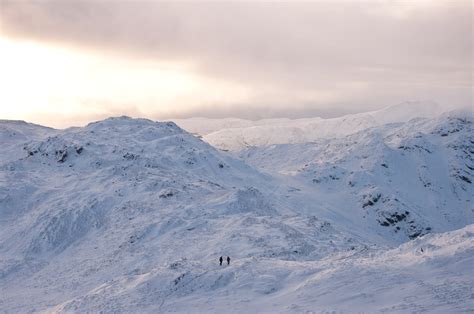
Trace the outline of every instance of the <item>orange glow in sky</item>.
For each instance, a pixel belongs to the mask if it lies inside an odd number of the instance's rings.
[[[245,98],[246,89],[221,82],[215,81],[193,74],[191,65],[135,60],[88,53],[83,53],[57,46],[46,46],[30,41],[14,41],[0,37],[0,82],[2,89],[0,96],[0,118],[5,119],[20,119],[57,127],[83,124],[90,121],[92,116],[98,119],[114,115],[128,114],[132,116],[151,115],[171,115],[182,110],[192,109],[203,101],[209,103],[222,101],[230,95],[236,99]],[[214,90],[214,93],[202,93],[206,90]],[[123,107],[128,107],[128,112],[123,113]]]

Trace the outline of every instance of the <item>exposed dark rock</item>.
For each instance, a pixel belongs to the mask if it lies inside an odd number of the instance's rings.
[[[76,153],[80,155],[82,153],[83,149],[83,148],[84,147],[80,146],[75,148],[76,152]]]
[[[421,235],[421,232],[415,232],[415,233],[408,235],[410,239],[414,239]]]
[[[138,155],[136,155],[132,153],[127,152],[127,154],[126,152],[123,156],[124,159],[129,160],[134,160],[138,158]]]
[[[59,163],[62,163],[66,161],[68,156],[68,153],[66,149],[62,149],[64,150],[59,150],[55,151],[55,154]]]
[[[470,184],[473,182],[467,177],[463,175],[459,175],[458,177],[464,181]]]
[[[174,196],[174,193],[170,191],[166,192],[165,192],[159,195],[159,198],[168,198]]]
[[[368,206],[372,206],[376,203],[378,202],[381,197],[381,195],[380,193],[376,195],[369,198],[362,206],[364,208]]]

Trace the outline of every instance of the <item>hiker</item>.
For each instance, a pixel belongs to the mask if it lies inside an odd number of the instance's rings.
[[[227,260],[228,266],[230,263],[230,257],[228,255]]]
[[[222,266],[223,261],[223,257],[222,256],[219,258],[220,266]]]

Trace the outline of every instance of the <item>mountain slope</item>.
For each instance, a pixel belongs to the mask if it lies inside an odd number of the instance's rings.
[[[79,311],[129,312],[133,311],[161,313],[170,312],[209,312],[216,313],[224,311],[243,312],[247,311],[288,313],[314,311],[412,312],[416,311],[467,312],[474,310],[472,271],[474,252],[474,224],[459,230],[446,233],[429,235],[388,251],[366,248],[330,255],[317,261],[293,262],[267,258],[244,258],[222,267],[200,262],[182,259],[166,265],[154,266],[147,270],[138,267],[132,272],[111,278],[104,278],[103,283],[83,291],[76,291],[75,296],[47,309],[49,313]],[[31,289],[19,293],[31,296]]]
[[[356,225],[373,230],[386,238],[390,238],[400,243],[432,231],[443,232],[463,227],[467,223],[474,223],[473,194],[474,145],[473,119],[453,114],[447,114],[435,119],[420,119],[401,124],[390,124],[365,130],[346,137],[334,139],[325,139],[310,143],[275,145],[251,148],[240,152],[239,156],[253,166],[272,175],[281,177],[298,190],[288,195],[294,204],[299,198],[311,195],[315,200],[320,200],[332,208],[331,216],[335,211]]]
[[[32,140],[19,144],[22,153],[17,155],[18,150],[2,154],[0,190],[0,271],[2,307],[10,311],[43,310],[74,297],[115,278],[150,271],[156,267],[176,263],[184,259],[197,263],[213,265],[220,254],[230,254],[233,259],[270,257],[281,260],[309,260],[364,244],[349,235],[337,230],[327,222],[312,216],[301,215],[293,210],[290,204],[277,193],[280,187],[278,181],[215,149],[171,123],[158,123],[147,120],[122,117],[97,122],[82,128],[75,128],[43,134],[41,130]],[[22,290],[29,296],[26,303]]]
[[[448,115],[435,119],[416,119],[409,122],[379,126],[336,139],[322,139],[314,142],[256,147],[240,152],[240,159],[216,149],[172,123],[122,117],[102,120],[82,128],[55,130],[24,123],[4,121],[0,122],[0,136],[8,148],[0,153],[0,310],[7,312],[220,312],[224,310],[266,312],[343,311],[418,311],[436,308],[454,311],[472,310],[472,253],[474,249],[472,199],[472,118]],[[231,257],[231,265],[219,266],[217,260],[220,255]]]

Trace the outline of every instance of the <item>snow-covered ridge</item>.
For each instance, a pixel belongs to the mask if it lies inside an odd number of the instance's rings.
[[[250,147],[259,146],[266,146],[276,144],[284,144],[305,143],[324,138],[332,138],[343,137],[366,129],[391,123],[404,123],[416,118],[434,118],[449,110],[433,102],[407,102],[375,111],[348,115],[336,118],[326,119],[319,118],[291,119],[270,119],[254,121],[238,119],[208,119],[204,118],[182,119],[173,119],[177,124],[192,133],[202,136],[204,140],[214,146],[224,150],[236,151]],[[472,108],[457,109],[464,116],[473,114]]]

